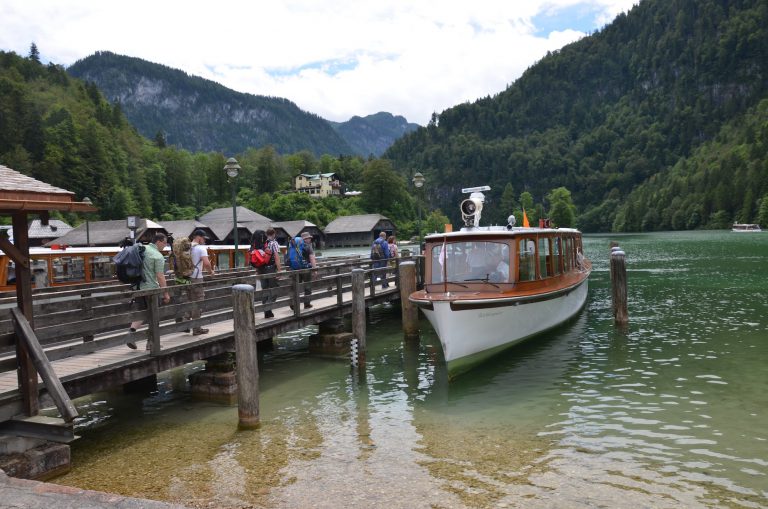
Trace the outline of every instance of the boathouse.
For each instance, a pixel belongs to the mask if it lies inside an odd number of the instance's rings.
[[[343,216],[337,218],[326,226],[324,230],[326,247],[330,248],[337,247],[352,247],[367,246],[371,244],[379,234],[383,231],[389,235],[396,234],[396,228],[393,222],[388,218],[380,214],[367,214],[365,215]]]
[[[273,223],[273,227],[277,230],[279,227],[286,232],[288,238],[299,236],[304,232],[308,232],[313,237],[313,244],[315,248],[321,248],[325,246],[325,235],[319,227],[309,221],[301,220],[296,221],[285,221]],[[282,245],[287,245],[287,238],[285,242],[281,241],[278,234],[278,242]]]
[[[72,229],[65,234],[47,242],[45,246],[50,247],[55,244],[76,247],[84,246],[109,247],[118,246],[127,238],[131,238],[131,231],[128,227],[125,219],[118,220],[98,221],[87,221]],[[135,238],[138,242],[149,243],[156,232],[168,233],[163,226],[149,219],[141,219],[136,230]]]
[[[161,223],[171,238],[191,237],[193,232],[198,229],[202,229],[211,240],[214,241],[218,240],[212,229],[206,225],[196,220],[177,220],[173,221],[164,221]]]

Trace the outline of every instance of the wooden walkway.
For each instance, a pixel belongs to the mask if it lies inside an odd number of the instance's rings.
[[[234,343],[231,288],[234,284],[254,284],[264,277],[248,270],[215,276],[205,283],[206,298],[202,304],[203,314],[199,320],[178,323],[177,319],[189,310],[185,286],[171,287],[172,301],[169,305],[145,311],[132,310],[128,304],[132,295],[157,292],[131,292],[122,285],[99,289],[92,288],[57,292],[52,300],[50,295],[37,296],[48,302],[35,305],[35,331],[54,371],[70,399],[108,389],[192,362],[235,350]],[[297,272],[280,273],[277,288],[272,290],[278,301],[262,306],[262,290],[255,291],[256,341],[268,339],[279,334],[350,314],[352,305],[351,269],[366,269],[366,306],[399,299],[396,270],[370,270],[370,261],[356,259],[322,263],[312,284],[312,309],[305,309],[298,303],[303,296],[303,285]],[[5,309],[0,314],[0,422],[18,414],[22,407],[15,362],[15,337],[12,320]],[[128,323],[141,317],[149,324],[132,335],[127,332]],[[185,330],[191,325],[208,327],[209,334],[195,336]],[[375,278],[386,271],[390,287],[384,290]],[[51,405],[40,379],[41,406]],[[266,309],[271,309],[276,317],[269,319],[263,318]],[[156,343],[152,351],[145,348],[154,336]],[[138,350],[128,348],[126,343],[133,340]]]

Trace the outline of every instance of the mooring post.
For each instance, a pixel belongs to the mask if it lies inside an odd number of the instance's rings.
[[[409,300],[410,294],[416,291],[416,265],[414,261],[404,261],[399,264],[399,283],[403,330],[405,339],[415,339],[419,337],[418,313],[418,307]]]
[[[361,365],[365,363],[366,341],[366,318],[365,295],[365,271],[362,269],[353,269],[351,273],[352,287],[352,329],[353,337],[358,340],[358,363]]]
[[[614,320],[616,324],[624,325],[628,323],[627,296],[627,279],[625,259],[625,252],[619,249],[612,250],[610,261],[612,284],[612,295]]]
[[[254,286],[245,284],[237,284],[232,287],[233,297],[234,329],[236,360],[237,365],[236,372],[238,403],[239,429],[251,429],[258,428],[260,423],[259,410],[259,380],[257,348],[255,333]]]

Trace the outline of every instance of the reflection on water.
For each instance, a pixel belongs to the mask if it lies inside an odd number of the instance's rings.
[[[103,393],[79,400],[78,441],[72,445],[73,470],[56,482],[87,488],[178,502],[197,507],[715,507],[763,507],[768,505],[768,430],[764,408],[768,408],[768,235],[733,235],[723,232],[586,237],[585,250],[594,263],[587,308],[572,322],[505,353],[448,384],[440,344],[429,324],[423,320],[421,342],[403,344],[398,309],[380,305],[370,313],[368,365],[362,373],[352,372],[346,361],[310,357],[306,347],[312,328],[281,337],[260,364],[262,429],[237,432],[237,409],[189,400],[186,378],[200,363],[164,375],[151,398]],[[612,324],[607,256],[609,240],[618,239],[628,256],[630,324],[624,331]]]

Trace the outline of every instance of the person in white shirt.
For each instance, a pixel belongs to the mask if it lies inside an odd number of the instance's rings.
[[[196,229],[193,233],[191,255],[194,268],[190,278],[192,282],[189,286],[188,294],[192,307],[190,314],[191,319],[194,320],[201,317],[201,308],[198,303],[204,300],[204,293],[203,282],[205,273],[212,274],[213,270],[205,245],[206,239],[205,231],[201,229]],[[209,329],[197,325],[192,330],[192,335],[199,335],[208,333]]]

